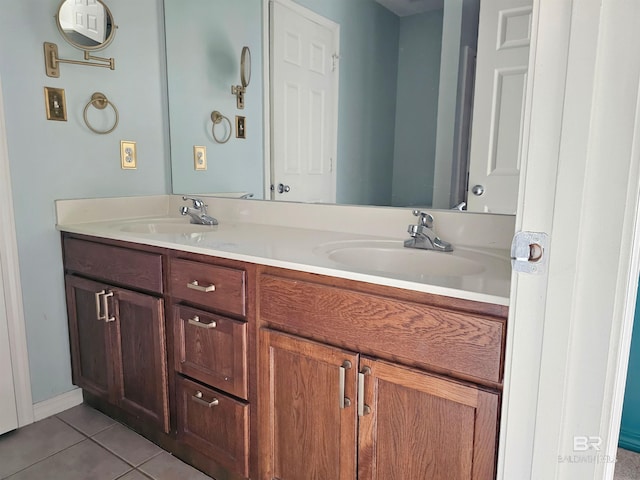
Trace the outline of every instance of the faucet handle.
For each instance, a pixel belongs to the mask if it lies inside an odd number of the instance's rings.
[[[203,200],[196,198],[187,196],[183,196],[182,199],[185,201],[189,200],[192,201],[193,205],[194,208],[203,210],[207,205],[203,202]]]
[[[412,212],[414,216],[415,216],[419,217],[418,224],[423,227],[432,228],[433,226],[434,219],[432,215],[426,212],[418,210],[413,210]]]

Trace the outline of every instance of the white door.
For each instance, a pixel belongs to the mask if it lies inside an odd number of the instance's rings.
[[[488,2],[481,2],[473,118],[472,127],[467,202],[469,211],[515,214],[518,195],[518,187],[520,172],[520,154],[522,143],[522,126],[531,32],[532,0],[493,0]]]
[[[339,26],[319,15],[289,2],[285,5],[277,1],[272,6],[271,24],[272,48],[271,52],[272,116],[272,199],[279,200],[330,203],[336,203],[337,106],[339,74],[338,70]]]
[[[8,304],[10,301],[9,288],[5,288],[5,272],[7,272],[7,261],[2,258],[9,259],[8,251],[10,247],[10,233],[15,235],[12,230],[14,224],[9,212],[12,207],[10,195],[9,174],[4,120],[2,91],[0,86],[0,218],[0,350],[0,434],[18,428],[18,417],[15,386],[14,369],[18,372],[18,366],[13,364],[18,357],[12,355],[10,344]],[[12,319],[16,324],[16,317],[20,315],[15,315]],[[18,348],[14,343],[13,347]]]
[[[106,36],[106,19],[105,10],[102,5],[95,0],[75,0],[72,10],[73,29],[77,32],[99,43],[104,43]]]
[[[10,348],[8,327],[3,280],[0,274],[0,434],[4,433],[17,428],[18,422],[16,400],[12,367],[12,360]],[[0,264],[0,271],[2,270]]]

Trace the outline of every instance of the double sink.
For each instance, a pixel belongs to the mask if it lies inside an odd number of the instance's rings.
[[[509,272],[510,267],[509,260],[502,254],[478,249],[455,246],[453,252],[442,252],[409,248],[405,248],[402,240],[369,239],[347,240],[321,243],[313,248],[313,254],[323,258],[342,268],[351,268],[384,274],[402,274],[427,275],[431,277],[456,277],[477,276],[488,270]],[[192,224],[183,218],[159,218],[150,220],[129,221],[117,227],[122,232],[146,235],[167,234],[212,234],[214,237],[220,226]]]

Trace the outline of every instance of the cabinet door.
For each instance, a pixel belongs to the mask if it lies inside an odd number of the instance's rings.
[[[364,390],[363,405],[359,405],[362,415],[360,419],[358,478],[362,480],[395,480],[418,479],[443,480],[489,480],[495,478],[495,464],[498,406],[498,395],[416,371],[408,368],[362,357],[360,366],[361,384]]]
[[[260,413],[267,438],[263,437],[264,452],[261,476],[262,480],[327,480],[354,480],[356,473],[356,373],[358,356],[351,352],[268,330],[261,330],[261,361],[264,365],[260,396],[262,404]]]
[[[114,376],[113,350],[111,340],[111,332],[113,328],[113,322],[105,322],[106,318],[101,318],[101,305],[102,297],[108,288],[106,285],[67,274],[65,278],[72,366],[73,383],[93,394],[108,400],[114,401],[112,388]]]
[[[113,295],[112,300],[113,310],[108,309],[116,318],[115,343],[118,354],[114,358],[118,365],[115,390],[118,405],[133,414],[144,418],[160,426],[165,432],[169,431],[168,387],[163,306],[162,299],[122,289],[112,288]]]

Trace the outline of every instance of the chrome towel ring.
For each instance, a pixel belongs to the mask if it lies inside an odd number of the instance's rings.
[[[119,113],[116,107],[103,93],[96,92],[91,96],[91,100],[85,106],[83,113],[84,122],[91,131],[97,134],[109,134],[118,126],[119,120]],[[93,127],[88,120],[87,113],[90,106],[93,106],[97,109],[102,110],[109,106],[112,108],[115,114],[115,120],[113,126],[106,130],[98,130]]]
[[[223,144],[227,142],[230,138],[232,134],[232,125],[229,119],[218,111],[212,111],[211,118],[213,123],[212,128],[212,135],[214,139],[217,143]],[[224,120],[228,125],[228,129],[224,138],[220,139],[217,137],[215,129],[216,125],[220,124]]]

